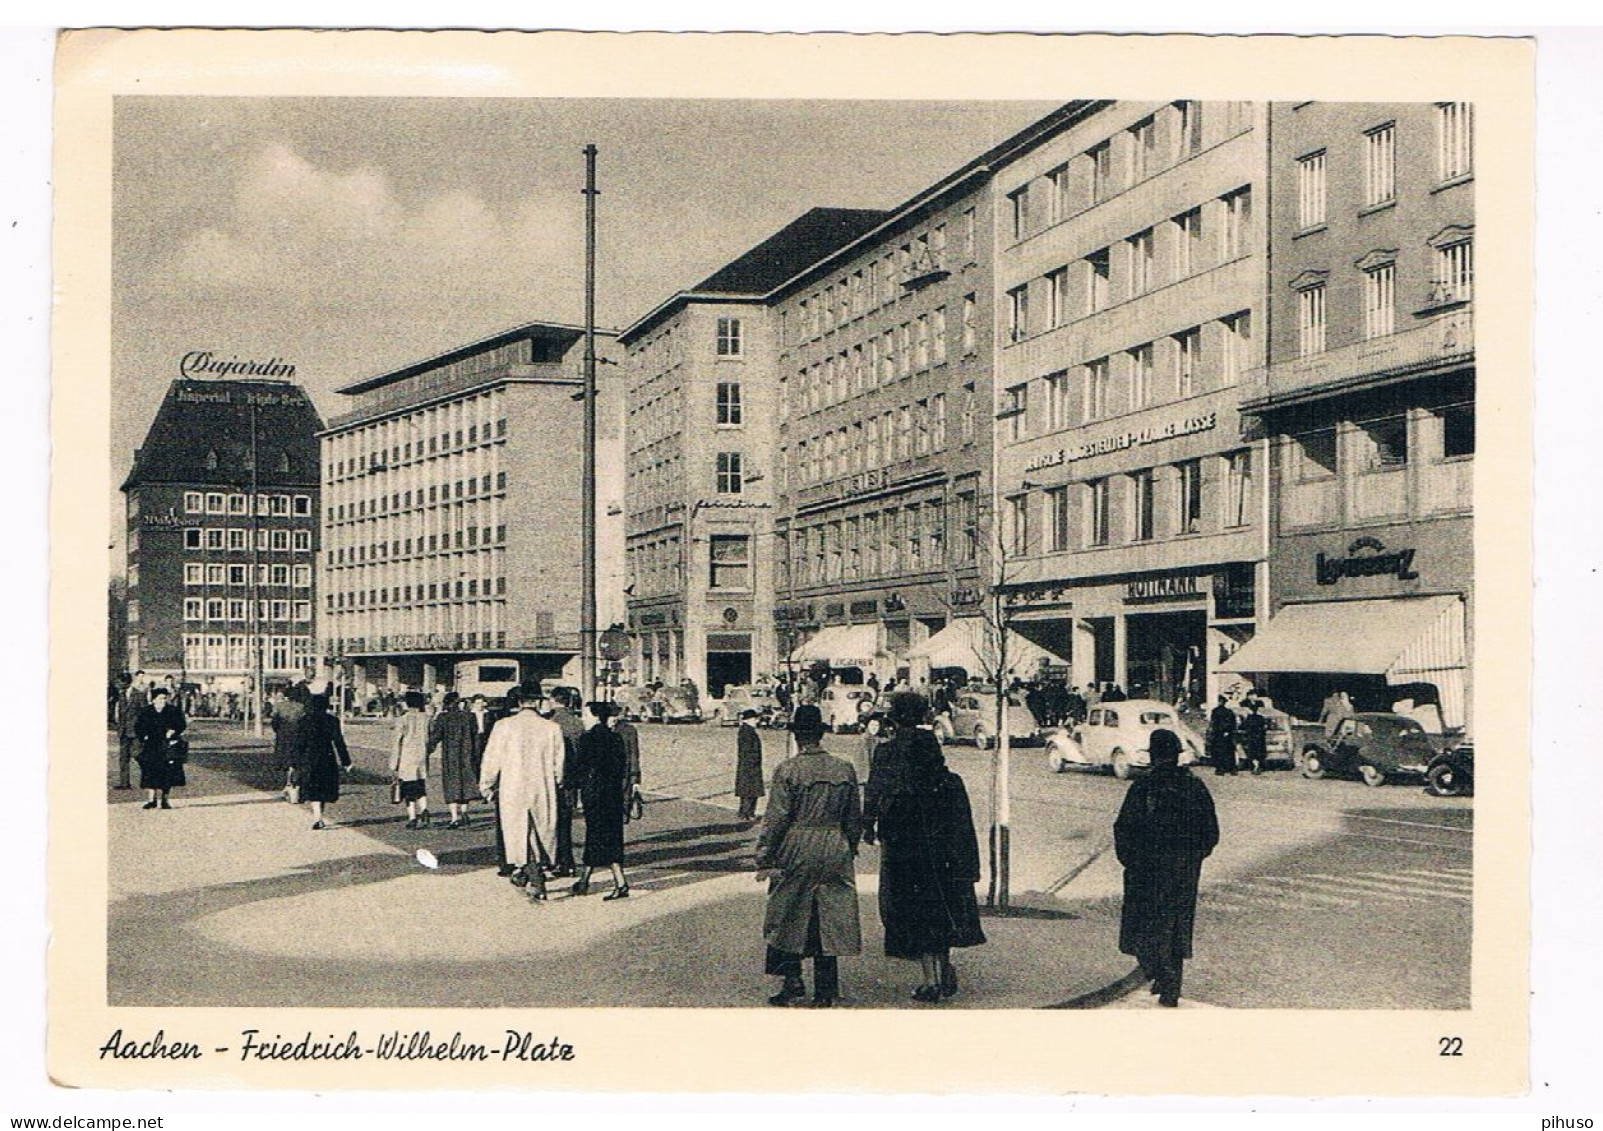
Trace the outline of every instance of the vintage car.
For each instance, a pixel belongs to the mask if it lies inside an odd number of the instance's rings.
[[[1305,744],[1301,760],[1303,777],[1318,779],[1337,774],[1357,774],[1367,785],[1377,787],[1398,776],[1423,777],[1439,749],[1417,720],[1408,716],[1386,712],[1361,712],[1343,720],[1333,736],[1322,736]]]
[[[1091,706],[1085,721],[1074,733],[1056,727],[1045,735],[1048,768],[1057,772],[1076,766],[1088,768],[1108,767],[1119,779],[1128,779],[1135,771],[1150,766],[1149,745],[1151,733],[1161,728],[1173,731],[1182,741],[1180,764],[1188,765],[1203,759],[1203,743],[1196,733],[1179,718],[1171,705],[1155,700],[1133,699]]]
[[[876,694],[873,689],[863,685],[833,684],[823,689],[816,704],[822,713],[824,725],[833,733],[854,733],[860,729],[867,714],[871,713]]]
[[[655,698],[660,715],[658,721],[669,723],[691,723],[701,721],[702,717],[698,697],[688,688],[675,686],[661,688]]]
[[[776,705],[775,690],[769,685],[732,685],[725,689],[723,697],[715,708],[713,716],[721,726],[738,726],[742,712],[748,710],[757,711],[759,718],[766,717]]]
[[[1445,797],[1467,796],[1474,794],[1474,746],[1472,740],[1466,739],[1451,748],[1438,753],[1426,770],[1426,790],[1434,796]]]
[[[988,749],[996,743],[997,692],[987,688],[972,688],[954,695],[952,702],[952,727],[955,741],[971,741],[980,749]],[[1028,745],[1040,740],[1034,717],[1017,694],[1008,697],[1007,725],[1010,745]]]
[[[617,689],[614,695],[614,702],[618,708],[622,717],[632,722],[654,722],[661,721],[661,705],[649,688],[636,686],[625,686]]]

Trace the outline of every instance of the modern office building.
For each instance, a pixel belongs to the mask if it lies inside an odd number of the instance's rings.
[[[515,659],[521,678],[562,676],[577,682],[581,594],[582,382],[583,329],[532,322],[340,389],[355,405],[330,421],[321,438],[323,497],[323,603],[320,634],[325,655],[342,666],[353,687],[424,688],[453,685],[459,663]],[[615,359],[614,334],[598,333],[598,626],[622,622],[623,478],[623,387]]]
[[[1306,716],[1333,690],[1346,690],[1359,708],[1384,709],[1400,704],[1430,726],[1465,726],[1470,719],[1473,606],[1472,512],[1476,414],[1473,321],[1473,106],[1463,103],[1370,104],[1308,102],[1273,105],[1269,220],[1272,260],[1267,366],[1250,371],[1243,385],[1243,405],[1262,419],[1273,443],[1270,574],[1274,620],[1229,666],[1268,683],[1279,702]]]
[[[996,403],[998,581],[1017,631],[1070,663],[1073,682],[1117,683],[1132,694],[1200,704],[1217,689],[1220,663],[1253,634],[1266,614],[1265,445],[1239,413],[1243,377],[1263,362],[1266,134],[1264,107],[1249,103],[1117,101],[1091,104],[1009,153],[994,171],[997,235],[994,300],[997,306]]]
[[[623,331],[619,339],[628,351],[627,500],[629,611],[633,674],[639,681],[688,679],[714,695],[774,668],[777,658],[773,622],[773,508],[779,410],[776,361],[778,327],[765,297],[796,273],[853,239],[882,218],[877,211],[815,208],[695,286],[674,295]]]
[[[281,380],[184,380],[173,381],[122,485],[126,506],[126,668],[158,678],[172,677],[201,695],[249,694],[258,671],[269,681],[288,681],[315,674],[314,626],[319,500],[317,437],[323,423],[302,388]]]

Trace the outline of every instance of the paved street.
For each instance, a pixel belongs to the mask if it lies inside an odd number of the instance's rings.
[[[619,903],[561,897],[533,906],[493,874],[492,826],[482,804],[469,830],[406,831],[401,811],[387,804],[386,723],[355,721],[347,727],[357,764],[332,817],[338,827],[313,833],[308,815],[279,801],[266,744],[206,723],[197,724],[189,787],[169,813],[141,811],[137,794],[111,791],[110,1000],[118,1005],[490,1005],[747,1006],[760,1004],[770,986],[761,973],[762,888],[751,876],[751,840],[732,820],[733,730],[713,726],[641,727],[648,816],[628,829],[632,899]],[[1258,778],[1204,776],[1218,803],[1223,841],[1205,868],[1195,959],[1187,969],[1186,997],[1197,1006],[1299,1008],[1461,1008],[1468,1005],[1472,802],[1427,797],[1413,784],[1371,789],[1352,781],[1309,782],[1283,771]],[[1132,966],[1116,949],[1120,872],[1110,850],[1111,824],[1126,785],[1102,775],[1048,772],[1039,749],[1015,750],[1013,781],[1013,914],[985,918],[989,944],[957,956],[965,987],[953,1007],[1011,1008],[1056,1006],[1116,983]],[[844,965],[846,1006],[905,1006],[915,971],[880,954],[873,848],[858,860],[866,955]],[[948,747],[949,762],[968,782],[982,836],[989,803],[989,755],[969,747]],[[861,739],[833,736],[825,744],[862,764]],[[786,736],[764,731],[770,772]],[[427,870],[414,859],[419,847],[434,853],[441,867]],[[1109,1002],[1118,1008],[1145,1007],[1142,993]]]

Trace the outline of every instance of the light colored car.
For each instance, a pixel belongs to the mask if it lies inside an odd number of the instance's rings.
[[[996,743],[996,692],[982,689],[962,691],[953,698],[952,723],[955,741],[972,741],[980,749],[988,749]],[[1033,715],[1017,696],[1010,696],[1008,701],[1007,722],[1010,745],[1028,744],[1037,740],[1038,734]]]
[[[860,705],[865,700],[872,704],[876,694],[871,688],[860,685],[832,684],[824,689],[817,702],[825,725],[832,733],[852,733],[861,727],[864,712]]]
[[[774,689],[766,685],[734,685],[726,688],[722,699],[715,710],[715,717],[720,726],[734,726],[739,724],[741,713],[746,710],[755,710],[760,716],[767,713],[776,703]]]
[[[1150,766],[1149,744],[1151,733],[1159,729],[1172,730],[1180,739],[1183,747],[1179,761],[1184,766],[1201,760],[1203,753],[1203,743],[1193,730],[1179,719],[1173,707],[1160,701],[1134,699],[1092,706],[1075,735],[1057,728],[1046,735],[1048,768],[1056,772],[1075,766],[1095,768],[1109,767],[1119,779],[1128,779],[1135,771]]]

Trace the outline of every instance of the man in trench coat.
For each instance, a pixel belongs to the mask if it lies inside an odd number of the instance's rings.
[[[1212,798],[1206,786],[1177,762],[1183,746],[1172,730],[1154,730],[1149,741],[1151,771],[1131,784],[1114,827],[1115,854],[1125,870],[1119,950],[1136,958],[1163,1007],[1177,1007],[1185,959],[1191,957],[1194,922],[1202,862],[1219,842],[1219,828]]]
[[[508,692],[508,704],[517,706],[517,712],[495,723],[486,743],[479,781],[479,792],[495,803],[504,834],[507,863],[512,866],[511,881],[517,887],[529,887],[532,899],[543,900],[546,894],[542,860],[549,860],[555,850],[557,827],[557,799],[565,752],[561,727],[537,713],[540,696],[537,687]]]
[[[757,711],[747,708],[741,712],[737,736],[737,756],[734,793],[739,801],[738,820],[744,824],[755,824],[757,801],[764,794],[763,771],[763,744],[755,726]]]

